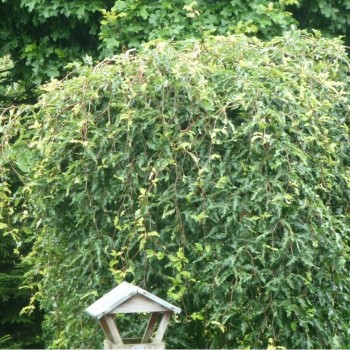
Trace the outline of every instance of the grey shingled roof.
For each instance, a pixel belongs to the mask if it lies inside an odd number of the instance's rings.
[[[157,303],[175,313],[180,313],[181,309],[175,306],[152,294],[141,288],[126,282],[124,282],[119,285],[103,296],[86,309],[86,312],[90,314],[90,315],[99,319],[110,312],[117,307],[133,296],[139,294]]]

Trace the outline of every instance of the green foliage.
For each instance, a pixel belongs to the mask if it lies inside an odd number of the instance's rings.
[[[34,103],[40,93],[37,89],[41,83],[63,75],[67,64],[76,60],[82,60],[87,56],[104,58],[112,53],[118,53],[127,48],[139,47],[141,43],[161,38],[174,39],[181,39],[189,37],[202,37],[209,34],[245,33],[268,39],[280,34],[298,21],[301,28],[318,29],[331,35],[348,35],[350,19],[348,0],[340,0],[335,2],[312,0],[281,0],[277,1],[261,0],[234,0],[216,1],[200,0],[196,1],[186,0],[173,1],[167,0],[152,1],[148,0],[91,0],[87,2],[82,0],[65,1],[61,0],[1,0],[0,5],[0,13],[2,20],[0,24],[0,56],[11,54],[14,66],[4,80],[0,71],[1,84],[8,90],[13,88],[12,84],[17,84],[17,93],[13,95],[4,94],[0,88],[0,103],[7,105],[11,103]]]
[[[22,183],[22,178],[28,166],[28,154],[21,134],[25,131],[21,127],[19,115],[12,109],[5,109],[0,116],[0,137],[1,141],[0,148],[0,307],[1,311],[0,324],[0,346],[5,348],[41,348],[41,313],[37,310],[30,316],[21,313],[22,308],[28,305],[32,295],[28,289],[21,289],[24,276],[28,269],[26,265],[22,264],[23,255],[27,255],[31,246],[30,229],[22,222],[29,214],[20,194]]]
[[[95,55],[98,44],[97,34],[99,29],[100,9],[107,8],[114,3],[110,0],[92,0],[88,2],[81,0],[70,1],[58,0],[50,1],[44,0],[1,0],[0,5],[0,12],[2,20],[0,24],[0,56],[10,53],[15,65],[6,81],[9,86],[14,82],[21,84],[26,93],[21,97],[21,102],[33,102],[37,94],[37,86],[42,82],[62,75],[63,67],[68,63],[86,54]]]
[[[180,39],[192,37],[199,37],[210,34],[246,33],[255,34],[264,38],[270,38],[274,35],[281,34],[283,30],[287,29],[295,22],[290,13],[285,10],[286,5],[297,3],[297,1],[288,1],[272,2],[265,0],[209,1],[201,0],[195,1],[183,0],[174,2],[170,0],[153,1],[117,0],[110,11],[103,11],[104,18],[101,22],[100,38],[102,39],[102,52],[103,56],[118,52],[122,49],[139,47],[141,43],[161,38],[172,39]]]
[[[345,36],[345,40],[349,45],[350,31],[350,2],[346,0],[329,1],[325,0],[301,0],[298,8],[293,8],[293,16],[299,21],[301,28],[315,28],[330,36],[341,35]]]
[[[0,334],[6,336],[0,337],[0,347],[5,348],[17,349],[20,348],[43,348],[41,336],[41,324],[42,320],[40,312],[37,310],[30,316],[21,313],[22,308],[28,305],[31,295],[28,290],[20,288],[23,281],[23,275],[27,272],[27,268],[21,264],[18,246],[14,242],[9,236],[5,236],[0,228],[0,306],[1,310],[0,327]],[[22,247],[21,252],[28,253]]]
[[[7,335],[0,337],[0,344],[1,346],[7,342],[11,339],[11,336]]]
[[[81,60],[87,55],[94,58],[105,57],[113,52],[120,52],[123,47],[139,46],[141,42],[157,38],[181,38],[191,36],[199,36],[209,33],[225,34],[229,32],[242,32],[256,34],[266,37],[281,33],[282,29],[288,28],[294,21],[289,13],[284,10],[286,5],[295,3],[295,0],[286,0],[275,3],[266,0],[210,2],[202,0],[198,2],[180,1],[173,2],[168,0],[156,1],[134,1],[92,0],[88,2],[81,0],[68,1],[60,0],[1,0],[0,5],[0,12],[2,20],[0,24],[0,56],[10,54],[14,63],[13,67],[2,81],[7,90],[12,88],[13,83],[19,85],[20,93],[8,96],[0,90],[0,103],[7,105],[11,103],[33,103],[40,92],[36,89],[43,82],[63,75],[65,65],[75,60]]]
[[[21,99],[25,93],[20,86],[16,83],[12,81],[11,76],[11,72],[14,68],[14,64],[9,55],[4,55],[6,56],[0,57],[0,112],[4,106],[10,105],[16,102],[16,100]]]
[[[30,233],[30,228],[24,224],[24,220],[29,216],[28,209],[23,201],[21,189],[31,162],[31,153],[27,146],[27,142],[30,136],[30,131],[26,129],[26,122],[22,118],[20,109],[11,107],[0,110],[0,137],[1,141],[0,146],[0,219],[0,233],[11,238],[16,244],[21,244],[25,235]]]
[[[34,221],[36,243],[27,260],[33,265],[28,280],[30,287],[37,286],[36,297],[46,311],[45,333],[52,346],[61,348],[76,347],[91,348],[100,346],[102,336],[96,321],[87,318],[84,309],[117,282],[125,280],[135,283],[182,307],[183,313],[169,331],[167,339],[171,347],[207,348],[264,347],[267,343],[284,345],[290,348],[318,348],[345,347],[350,343],[349,326],[349,194],[350,179],[349,158],[349,62],[339,40],[319,39],[301,32],[294,32],[267,42],[245,36],[213,37],[200,41],[194,39],[176,43],[161,42],[147,45],[136,55],[121,55],[95,66],[77,66],[68,79],[50,83],[30,116],[34,136],[30,145],[36,160],[28,175],[30,180],[25,187]]]
[[[80,266],[76,266],[80,258],[84,263],[88,257],[97,255],[97,260],[93,263],[86,264],[85,272],[81,275],[85,276],[93,271],[97,271],[93,281],[89,283],[89,288],[82,286],[80,293],[82,300],[77,302],[74,298],[71,304],[66,300],[55,309],[46,322],[47,338],[54,339],[53,346],[67,347],[74,343],[80,346],[76,340],[67,336],[71,329],[81,329],[81,322],[88,322],[84,317],[82,321],[76,318],[77,314],[81,315],[86,304],[93,300],[100,289],[99,285],[111,286],[113,278],[118,281],[125,279],[139,281],[144,280],[145,286],[149,286],[165,296],[163,286],[157,279],[155,272],[159,266],[161,276],[174,270],[174,274],[166,283],[167,295],[176,301],[182,299],[189,311],[184,324],[175,325],[174,329],[178,335],[172,337],[174,346],[198,346],[197,339],[213,339],[212,345],[204,340],[202,346],[222,346],[226,344],[252,344],[246,330],[251,326],[253,321],[248,318],[238,326],[229,318],[225,321],[219,311],[209,320],[208,310],[216,310],[216,305],[201,306],[199,301],[204,295],[199,288],[196,301],[190,301],[192,294],[188,294],[187,288],[195,284],[194,277],[203,264],[203,272],[208,265],[205,259],[209,260],[219,254],[217,249],[213,252],[212,244],[213,238],[208,238],[208,245],[192,240],[188,243],[187,233],[192,237],[192,231],[196,232],[195,238],[205,232],[211,232],[213,224],[211,203],[216,203],[217,198],[222,195],[222,199],[218,205],[217,211],[223,210],[224,214],[218,214],[216,221],[225,222],[225,232],[235,227],[232,221],[240,207],[234,207],[232,218],[229,217],[221,203],[233,198],[236,192],[232,191],[231,198],[228,194],[227,187],[232,185],[232,174],[228,175],[221,169],[219,174],[212,162],[225,162],[220,152],[212,154],[207,150],[199,151],[214,157],[206,168],[197,153],[190,148],[196,147],[194,141],[201,136],[189,133],[187,139],[179,141],[179,148],[185,155],[180,172],[178,163],[165,165],[161,163],[161,177],[157,167],[153,166],[148,170],[149,164],[160,163],[160,148],[169,141],[171,150],[175,147],[173,143],[178,134],[173,131],[160,142],[151,132],[152,143],[159,142],[159,148],[149,142],[137,147],[143,151],[144,161],[140,155],[135,153],[127,155],[121,160],[133,170],[134,158],[139,162],[135,168],[137,170],[145,168],[159,183],[152,184],[151,190],[164,191],[164,199],[150,198],[148,186],[138,181],[140,176],[147,176],[143,173],[128,181],[134,186],[131,190],[126,190],[123,175],[118,179],[123,183],[119,187],[114,184],[109,195],[104,194],[109,189],[92,187],[91,191],[96,197],[101,193],[107,197],[100,203],[101,199],[87,201],[88,216],[82,206],[78,212],[73,211],[78,206],[88,199],[74,194],[82,192],[81,182],[92,186],[95,180],[98,184],[104,183],[104,176],[114,176],[113,171],[120,168],[120,161],[116,160],[106,166],[98,163],[104,153],[114,149],[109,136],[99,150],[96,145],[87,151],[85,144],[81,143],[83,149],[79,150],[77,139],[72,140],[72,153],[65,154],[64,150],[57,146],[56,163],[65,170],[64,164],[74,163],[79,168],[79,156],[87,152],[96,159],[95,168],[88,162],[92,160],[87,157],[87,166],[91,166],[91,174],[96,170],[98,175],[103,175],[99,182],[93,177],[88,181],[86,176],[90,176],[90,170],[73,181],[75,174],[79,169],[70,168],[71,176],[66,175],[65,180],[57,180],[58,174],[54,173],[52,182],[56,187],[51,191],[56,191],[59,185],[66,186],[67,194],[61,195],[62,199],[41,197],[39,192],[31,195],[32,185],[27,187],[29,196],[36,201],[33,214],[36,219],[35,225],[30,228],[32,210],[28,209],[23,199],[22,186],[33,161],[34,152],[26,146],[32,132],[36,133],[42,125],[41,121],[30,125],[9,109],[0,115],[0,249],[4,259],[1,263],[0,295],[5,297],[0,303],[0,307],[3,311],[1,320],[0,345],[10,347],[39,347],[37,337],[40,332],[38,325],[39,315],[29,318],[18,313],[32,295],[24,290],[18,291],[26,269],[21,262],[22,256],[29,252],[32,230],[42,229],[38,235],[35,251],[26,259],[38,267],[31,272],[32,284],[36,283],[48,269],[51,276],[44,280],[40,288],[49,283],[56,285],[69,266],[62,252],[51,253],[63,266],[50,269],[56,261],[49,263],[46,255],[57,249],[57,243],[69,255],[76,245],[89,252],[94,250],[84,258],[84,251],[78,252],[72,264],[80,274]],[[282,0],[273,2],[262,0],[245,1],[243,0],[212,2],[201,0],[191,2],[183,0],[172,2],[168,0],[154,1],[136,1],[92,0],[88,2],[80,0],[65,1],[61,0],[0,0],[1,23],[0,28],[0,108],[12,104],[33,103],[41,92],[37,87],[43,82],[64,75],[66,65],[75,60],[84,60],[89,64],[98,57],[103,58],[117,52],[123,51],[132,47],[140,47],[141,43],[151,40],[155,43],[159,38],[178,39],[193,37],[203,38],[210,34],[245,33],[267,39],[281,33],[297,20],[302,28],[317,28],[328,35],[344,35],[349,37],[349,6],[347,0],[331,1]],[[154,112],[158,103],[165,106],[171,102],[162,102],[170,98],[169,86],[175,82],[170,79],[163,87],[163,77],[173,73],[162,67],[159,76],[151,69],[158,69],[158,63],[151,67],[146,65],[146,72],[141,71],[139,81],[145,90],[137,91],[141,98],[145,95],[152,97],[151,110],[146,109],[145,115],[151,114],[149,125],[153,125],[155,119]],[[122,95],[113,90],[109,96],[107,92],[96,91],[94,83],[87,82],[87,101],[99,101],[101,95],[110,98],[110,103],[105,102],[104,110],[98,106],[93,106],[99,111],[102,120],[107,112],[125,113],[126,106],[119,107],[120,101],[113,105],[115,99],[122,98],[129,99],[128,94],[135,94],[133,83],[129,87],[127,81],[128,77],[134,82],[133,73],[128,73],[127,77],[121,77],[119,70],[116,78],[110,78],[112,83],[105,83],[107,87],[111,86],[116,90],[123,89]],[[84,103],[90,104],[76,97],[78,87],[72,83],[72,97],[55,97],[60,105],[67,99],[67,115],[71,118],[73,113],[69,101],[74,105],[74,113],[80,120],[75,122],[84,123],[80,112],[88,108]],[[169,121],[177,113],[190,116],[193,120],[198,120],[193,116],[196,112],[202,119],[203,114],[218,112],[213,110],[222,102],[201,102],[205,107],[195,105],[198,111],[188,112],[192,102],[187,107],[173,99],[174,103],[180,106],[178,111],[170,112]],[[124,69],[124,65],[119,62],[115,68],[111,59],[111,65],[103,62],[97,71],[76,65],[77,69],[83,69],[81,80],[86,72],[90,72],[98,85],[96,74],[111,70]],[[202,95],[196,90],[191,96],[187,96],[189,88],[175,84],[172,91],[180,99],[184,98],[184,104],[190,98],[194,99]],[[156,227],[148,230],[143,239],[140,232],[136,244],[131,231],[142,232],[142,218],[147,222],[144,211],[149,211],[149,222],[157,222]],[[207,187],[203,192],[202,199],[198,199],[200,188],[204,186],[206,180],[209,184],[217,180],[216,196],[206,198]],[[90,342],[91,332],[97,326],[92,322],[87,330],[81,330],[85,346],[100,346],[100,341]],[[164,244],[166,234],[170,235],[171,247],[165,252],[160,248],[148,247],[149,241]],[[338,199],[341,203],[344,197],[340,189],[338,195],[330,191],[331,204],[332,211],[338,210]],[[196,181],[193,174],[187,178],[187,167],[191,161],[202,171]],[[126,120],[132,119],[143,108],[142,104],[136,106],[132,104]],[[259,230],[264,231],[273,220],[267,217],[256,219],[255,225],[260,225],[260,220],[264,223]],[[198,82],[197,75],[193,78],[191,74],[198,74],[191,71],[188,76],[182,83],[191,86]],[[168,172],[168,183],[176,181],[176,189],[165,190],[166,184],[162,172]],[[54,209],[49,207],[44,210],[44,205],[60,201],[65,217],[59,217],[60,209],[54,205]],[[342,345],[343,338],[335,333],[330,344],[335,347]],[[251,110],[255,113],[259,109],[251,106],[243,113],[240,105],[237,115],[239,119]],[[148,136],[142,136],[150,131],[142,130],[141,135],[134,131],[129,135],[132,140],[140,136],[147,141]],[[102,124],[102,129],[95,134],[96,141],[99,135],[109,135],[110,130]],[[61,234],[68,237],[76,230],[78,239],[70,238],[62,243],[60,241]],[[168,59],[173,66],[175,58],[165,56],[161,56],[160,65],[164,65]],[[41,301],[48,311],[53,307],[47,296]],[[209,120],[198,125],[196,132],[202,127],[208,127],[216,124]],[[232,327],[241,328],[242,334],[230,336]],[[209,43],[202,43],[198,52],[202,57]],[[191,50],[179,46],[179,51],[175,51],[174,57],[182,58],[182,50]],[[57,296],[58,300],[68,299],[70,294],[68,291]],[[62,83],[54,82],[48,89],[61,89]],[[46,235],[44,221],[54,225]],[[40,182],[41,174],[38,172],[30,176],[35,176],[41,187],[46,185]],[[288,192],[286,197],[282,194],[280,199],[294,203]],[[66,205],[71,201],[76,204],[72,213]],[[214,61],[220,60],[210,46],[210,50]],[[165,206],[164,212],[155,211],[156,205]],[[159,214],[163,218],[161,226],[154,217]],[[122,203],[111,199],[119,196],[126,199]],[[148,91],[153,87],[156,98],[157,103]],[[180,117],[176,123],[186,128],[187,122],[183,123]],[[196,261],[196,255],[203,254],[203,259],[200,263]],[[140,271],[145,269],[147,275],[144,279],[140,277]],[[67,221],[78,219],[78,223],[69,222],[70,228],[67,232]],[[230,288],[221,283],[220,287],[226,293]],[[338,72],[321,79],[334,79]],[[267,72],[263,79],[277,81],[276,76],[271,80]],[[262,136],[256,133],[254,141],[263,140]],[[103,237],[100,242],[96,242],[96,232]],[[293,330],[299,327],[293,320],[290,327]],[[216,170],[210,176],[203,169]],[[321,182],[322,189],[317,191],[325,191],[328,187]],[[246,202],[253,195],[249,194],[243,196]],[[41,237],[49,237],[49,239],[39,244]],[[228,280],[236,274],[226,272]],[[129,214],[125,217],[118,218],[123,211]],[[128,71],[131,63],[127,59],[125,64]],[[266,328],[270,327],[271,320],[266,319]],[[181,231],[181,245],[178,238],[174,238]],[[169,159],[176,161],[181,156],[177,155]],[[207,95],[212,98],[213,85]],[[54,238],[60,227],[64,230]],[[68,326],[63,321],[68,314]],[[45,188],[42,192],[46,196],[49,190]],[[41,288],[35,296],[40,299]],[[150,74],[144,82],[143,74]],[[75,226],[79,227],[81,221],[84,226],[78,230]],[[227,81],[221,81],[221,75],[218,81],[225,85]],[[308,82],[306,88],[311,89],[312,84]],[[261,127],[258,132],[264,133],[265,128]],[[79,288],[78,284],[72,287],[74,291]],[[257,341],[265,345],[266,339]],[[178,185],[179,181],[189,192]],[[162,44],[155,51],[158,55]],[[48,92],[48,99],[55,92]],[[60,155],[63,151],[62,161],[58,160]],[[41,253],[41,244],[44,248],[45,253]],[[14,328],[19,332],[14,332],[13,323],[18,325]],[[160,88],[154,80],[159,79]],[[325,207],[330,204],[323,199]],[[336,216],[345,214],[340,210]],[[310,228],[309,220],[304,226]],[[288,217],[287,223],[292,222],[292,218]],[[107,265],[110,270],[107,274],[105,271]],[[204,283],[209,283],[211,274]],[[132,322],[124,319],[117,322]],[[270,108],[278,110],[279,106],[274,106]],[[47,186],[51,185],[51,180],[47,180]],[[130,220],[129,227],[123,225]],[[147,64],[150,64],[150,57],[147,57]],[[293,185],[285,191],[292,191]],[[196,262],[193,267],[189,268],[193,261]],[[224,338],[219,332],[226,332]],[[251,164],[245,171],[250,172]],[[312,56],[312,60],[317,61],[316,56]],[[151,51],[146,51],[145,56],[149,55]],[[290,93],[294,94],[294,90],[290,88]],[[216,137],[222,137],[219,131]],[[304,51],[301,55],[306,60]],[[191,181],[199,183],[194,186]],[[297,257],[293,266],[298,263]],[[214,299],[210,302],[215,304],[215,294]],[[147,161],[149,155],[153,159]],[[257,78],[258,85],[262,82]],[[12,338],[5,337],[8,333]],[[198,209],[193,209],[198,203]],[[259,289],[256,295],[261,295]],[[68,140],[70,135],[67,130],[67,134]],[[318,147],[323,148],[322,142]],[[229,269],[228,265],[222,270]],[[151,87],[147,85],[151,80]],[[294,125],[292,121],[287,125]],[[226,142],[222,147],[226,149]],[[258,214],[251,217],[260,217]],[[272,336],[274,331],[269,330]],[[101,126],[98,122],[96,128]],[[202,135],[209,136],[207,132]],[[47,179],[48,173],[44,171]],[[199,58],[194,57],[194,62]],[[46,153],[47,143],[44,148]],[[239,91],[237,85],[235,91]],[[206,185],[212,191],[212,187]],[[239,204],[245,208],[245,204]],[[247,292],[243,287],[243,293]],[[84,130],[83,124],[80,129]],[[136,251],[139,246],[140,252]],[[108,156],[105,161],[109,161]]]

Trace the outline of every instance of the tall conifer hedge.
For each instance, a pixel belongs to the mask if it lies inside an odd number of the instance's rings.
[[[276,343],[291,348],[350,347],[349,204],[350,200],[349,61],[339,40],[328,40],[296,31],[268,42],[242,36],[214,37],[199,41],[149,43],[139,52],[130,52],[93,66],[81,66],[64,80],[50,83],[31,116],[34,135],[31,146],[35,160],[26,189],[35,223],[36,243],[29,260],[34,264],[27,282],[38,288],[37,297],[46,311],[45,332],[54,347],[100,347],[102,336],[96,321],[87,317],[83,310],[105,292],[123,280],[134,283],[180,306],[184,311],[173,323],[166,337],[169,347],[265,347],[270,337]],[[120,319],[128,332],[128,320]]]

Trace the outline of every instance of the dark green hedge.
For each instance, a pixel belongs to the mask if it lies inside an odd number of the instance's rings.
[[[34,285],[40,279],[37,296],[46,312],[45,333],[55,347],[100,347],[102,336],[96,321],[88,319],[83,310],[117,282],[128,280],[180,306],[184,311],[167,333],[168,347],[265,347],[270,337],[276,343],[292,348],[350,347],[349,209],[349,62],[340,41],[313,37],[301,32],[294,32],[268,42],[242,36],[213,37],[201,42],[194,40],[145,46],[140,52],[119,56],[93,67],[80,66],[65,80],[52,82],[36,106],[31,128],[35,135],[31,144],[35,160],[26,189],[35,219],[36,245],[30,258],[34,268],[27,280]]]

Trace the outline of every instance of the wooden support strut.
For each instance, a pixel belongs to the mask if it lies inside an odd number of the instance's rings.
[[[113,318],[113,316],[108,314],[108,315],[103,316],[99,321],[106,337],[109,341],[117,345],[123,345],[123,341],[115,324]]]
[[[164,312],[163,316],[158,327],[157,332],[152,342],[155,343],[160,343],[162,340],[166,330],[168,324],[171,316],[172,312],[168,311],[169,312]]]
[[[144,335],[143,335],[141,343],[148,343],[154,331],[158,317],[159,313],[157,312],[153,313],[152,313],[146,329]]]

